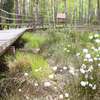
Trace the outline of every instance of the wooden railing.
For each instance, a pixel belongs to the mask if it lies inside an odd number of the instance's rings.
[[[0,9],[0,26],[2,29],[5,28],[11,28],[24,27],[32,27],[34,22],[34,21],[33,18],[34,20],[33,16],[22,15],[14,13],[10,13],[4,10]]]

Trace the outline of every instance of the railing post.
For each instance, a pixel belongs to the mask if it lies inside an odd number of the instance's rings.
[[[7,29],[9,29],[10,25],[10,19],[7,19],[6,21],[8,25],[7,24]],[[10,15],[8,13],[7,17],[10,18]]]
[[[0,4],[0,8],[1,10],[2,8],[2,0],[1,0]],[[2,24],[0,24],[0,30],[2,30]],[[2,18],[0,17],[0,23],[2,23]],[[0,16],[1,14],[2,17],[2,13],[0,9]]]
[[[2,21],[1,16],[0,18],[0,30],[2,30],[2,23],[1,25]],[[0,10],[0,15],[2,15],[1,12]]]

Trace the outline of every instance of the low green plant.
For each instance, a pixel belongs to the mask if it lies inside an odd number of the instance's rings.
[[[47,60],[45,60],[42,56],[36,55],[35,56],[34,54],[33,59],[31,59],[31,60],[32,74],[35,78],[40,80],[43,79],[48,78],[48,77],[52,72],[52,71],[48,64]]]
[[[46,39],[46,37],[42,35],[38,34],[35,34],[27,32],[27,33],[24,34],[22,38],[26,43],[25,46],[25,48],[38,48],[43,44],[45,43]]]

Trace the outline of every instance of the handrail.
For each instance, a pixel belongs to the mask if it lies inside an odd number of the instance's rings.
[[[19,21],[17,20],[21,21],[22,19],[21,18],[17,19],[19,18],[14,19],[16,18],[11,18],[0,16],[0,18],[2,18],[8,20],[12,20]],[[24,21],[29,21],[31,19],[24,19]]]
[[[33,24],[32,25],[33,21],[33,17],[31,16],[22,15],[14,13],[10,13],[2,9],[0,9],[0,14],[1,12],[0,16],[1,22],[0,21],[1,28],[2,30],[2,26],[3,28],[6,24],[8,28],[11,26],[16,26],[20,27],[23,26],[30,27],[31,26],[32,28]],[[9,17],[10,14],[11,17]],[[7,20],[8,20],[8,21],[7,22]],[[11,21],[11,22],[10,23],[10,21]]]
[[[32,18],[32,16],[21,15],[19,14],[14,13],[10,13],[2,9],[0,9],[0,11],[1,11],[7,14],[11,15],[24,17],[28,17]]]
[[[6,23],[0,23],[0,25],[10,25],[15,26],[16,25],[20,25],[24,26],[28,24],[29,23],[18,23],[20,24],[16,23],[10,23],[12,24]],[[30,24],[31,24],[31,23],[30,22]]]

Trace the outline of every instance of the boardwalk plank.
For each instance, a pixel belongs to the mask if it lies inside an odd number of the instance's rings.
[[[5,30],[1,30],[0,33],[0,56],[4,53],[6,49],[16,41],[27,29],[25,28],[18,28],[20,29],[15,29]]]

